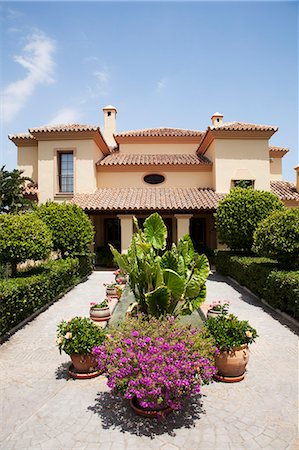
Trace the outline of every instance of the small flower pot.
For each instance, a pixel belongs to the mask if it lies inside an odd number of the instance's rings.
[[[240,381],[244,378],[245,374],[246,367],[249,359],[249,350],[247,344],[243,344],[243,345],[236,349],[232,351],[228,351],[220,352],[220,354],[215,357],[215,365],[218,371],[215,377],[218,381],[229,382],[236,382]]]
[[[111,317],[111,315],[109,307],[99,308],[90,307],[90,318],[95,321],[106,321],[110,319]]]
[[[130,400],[130,405],[133,410],[140,416],[147,418],[164,418],[168,415],[173,411],[173,409],[169,407],[165,407],[160,409],[152,410],[154,409],[146,409],[140,406],[138,401],[136,397],[134,397],[134,398]]]
[[[117,291],[116,287],[111,287],[107,286],[106,289],[106,295],[109,296],[117,296]]]
[[[211,318],[210,317],[214,318],[218,317],[223,314],[227,314],[228,310],[223,311],[225,312],[218,311],[212,310],[214,309],[209,309],[207,313],[207,318]]]
[[[116,275],[115,278],[116,283],[122,285],[126,284],[127,280],[125,276],[120,275]]]

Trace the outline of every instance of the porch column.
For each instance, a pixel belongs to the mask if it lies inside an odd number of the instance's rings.
[[[128,248],[130,245],[133,234],[133,215],[120,215],[116,216],[120,219],[121,233],[121,252],[123,253],[127,253]]]
[[[175,217],[177,221],[177,242],[186,234],[190,234],[190,219],[194,216],[191,214],[192,215],[182,214],[177,214],[173,217]]]

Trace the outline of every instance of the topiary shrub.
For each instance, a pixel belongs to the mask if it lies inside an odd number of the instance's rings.
[[[240,188],[235,188],[220,202],[215,215],[217,232],[220,242],[226,244],[231,250],[242,250],[249,251],[253,243],[253,234],[258,224],[272,212],[276,210],[284,210],[284,205],[273,193],[262,191],[257,191],[250,188],[246,189]]]
[[[292,268],[298,266],[299,262],[299,209],[286,209],[282,211],[276,211],[274,212],[260,223],[254,233],[254,243],[253,250],[261,256],[277,259],[280,264],[287,268]]]
[[[89,252],[89,248],[93,241],[94,233],[93,227],[88,217],[81,208],[76,205],[68,203],[59,204],[52,202],[48,202],[42,205],[41,205],[36,208],[36,215],[45,222],[52,232],[52,235],[54,250],[60,251],[63,258],[68,256],[83,255]]]
[[[0,215],[0,261],[5,264],[10,262],[12,269],[12,274],[16,275],[16,267],[18,263],[24,262],[27,260],[39,260],[47,258],[49,256],[52,249],[52,244],[51,233],[46,224],[32,213],[26,213],[24,214],[6,214]]]

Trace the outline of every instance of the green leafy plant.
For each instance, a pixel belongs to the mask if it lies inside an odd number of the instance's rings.
[[[253,242],[253,235],[255,230],[260,222],[271,214],[275,210],[283,210],[285,205],[273,194],[269,192],[257,191],[251,188],[244,189],[242,188],[234,188],[219,204],[215,216],[216,222],[216,226],[220,242],[225,243],[231,250],[251,250]]]
[[[286,209],[282,211],[276,211],[274,212],[260,223],[254,233],[254,241],[253,250],[261,256],[277,259],[280,264],[287,268],[294,268],[299,266],[299,211],[298,207],[293,209]]]
[[[105,337],[105,333],[102,328],[94,324],[94,322],[87,318],[75,317],[67,321],[62,321],[57,328],[57,343],[60,353],[63,351],[69,355],[73,354],[86,355],[90,354],[94,346],[101,345],[104,341]]]
[[[22,176],[24,172],[15,168],[12,172],[5,170],[5,166],[0,168],[0,213],[4,212],[7,213],[15,213],[22,210],[32,207],[32,201],[24,197],[24,192],[25,186],[28,182],[33,183],[33,180],[31,178]]]
[[[51,233],[47,226],[37,217],[32,213],[25,213],[21,214],[4,214],[0,215],[0,261],[3,263],[11,263],[13,276],[16,274],[17,264],[30,259],[33,260],[41,260],[48,257],[52,249],[52,244]]]
[[[93,242],[94,232],[93,227],[88,217],[78,205],[67,203],[58,204],[53,202],[48,202],[41,205],[36,208],[36,215],[46,223],[52,233],[54,249],[60,251],[63,258],[69,256],[86,255],[90,250],[90,246]]]
[[[154,213],[145,220],[143,232],[139,227],[136,219],[134,219],[136,230],[127,253],[122,256],[112,245],[110,248],[119,267],[129,275],[129,284],[139,304],[139,308],[143,312],[157,317],[168,314],[175,315],[190,314],[204,301],[206,294],[206,282],[209,272],[209,264],[206,256],[197,254],[194,249],[190,236],[186,235],[182,238],[177,246],[173,244],[171,250],[165,251],[167,233],[167,229],[162,219],[158,213]]]
[[[96,309],[107,308],[108,306],[108,300],[106,299],[101,302],[99,303],[94,302],[90,302],[90,306],[92,309]]]
[[[248,321],[239,320],[237,317],[232,314],[228,315],[221,315],[215,318],[210,318],[206,321],[205,326],[206,330],[211,334],[219,351],[233,351],[237,349],[244,344],[250,344],[255,341],[256,337],[258,336],[256,330],[249,325]]]

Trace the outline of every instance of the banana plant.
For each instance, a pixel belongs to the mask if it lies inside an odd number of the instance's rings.
[[[166,250],[167,229],[159,213],[154,213],[145,220],[143,232],[139,227],[135,217],[134,221],[136,232],[133,236],[127,254],[120,254],[114,247],[110,245],[111,250],[119,267],[128,273],[130,287],[139,303],[140,311],[158,317],[162,315],[169,314],[176,316],[182,314],[190,314],[201,305],[206,295],[206,282],[209,272],[209,264],[206,256],[197,254],[194,250],[193,244],[189,235],[184,236],[176,247],[175,243],[170,250]]]

